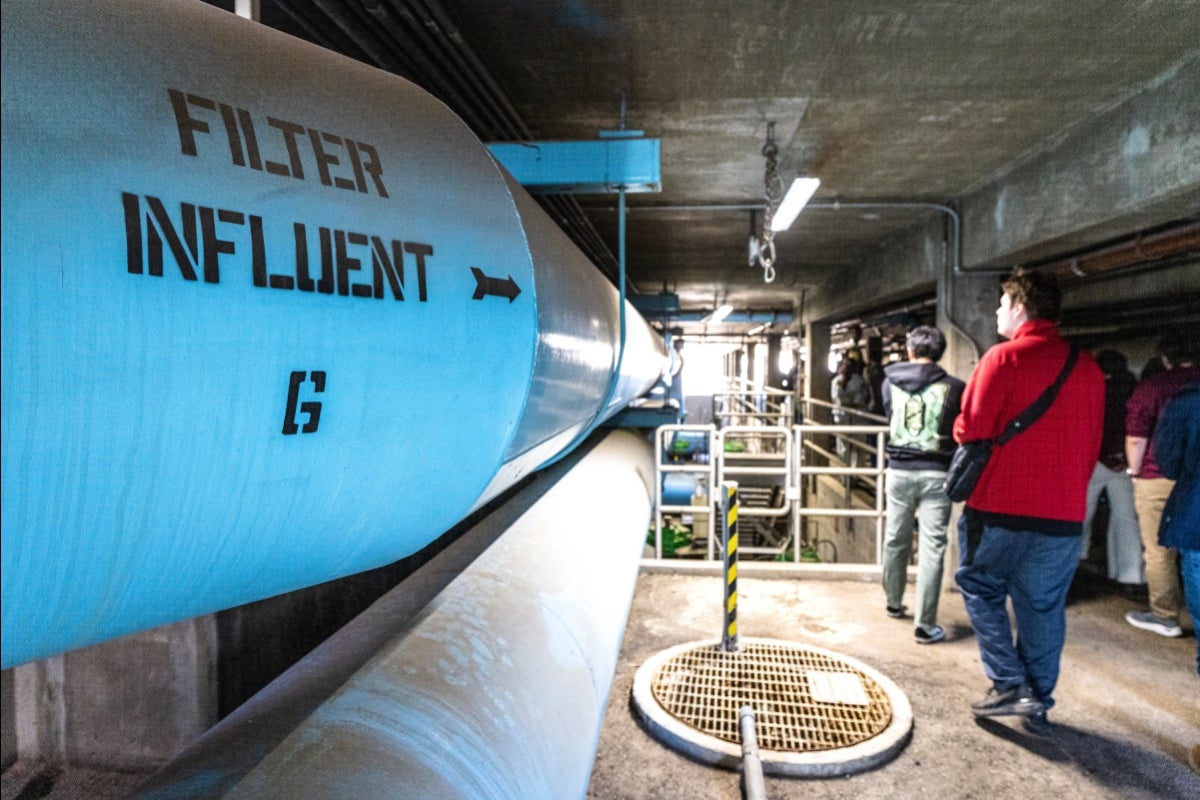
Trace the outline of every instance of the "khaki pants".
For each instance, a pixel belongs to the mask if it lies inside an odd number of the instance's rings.
[[[1177,619],[1183,606],[1183,599],[1177,571],[1177,550],[1158,545],[1158,531],[1164,506],[1174,484],[1172,480],[1165,478],[1133,479],[1135,501],[1144,552],[1145,572],[1148,586],[1150,610],[1157,616]]]

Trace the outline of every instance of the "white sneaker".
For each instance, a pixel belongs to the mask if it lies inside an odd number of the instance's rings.
[[[1135,627],[1153,632],[1166,637],[1176,638],[1182,636],[1182,630],[1177,621],[1170,618],[1159,616],[1150,611],[1139,612],[1131,611],[1126,614],[1126,621]]]

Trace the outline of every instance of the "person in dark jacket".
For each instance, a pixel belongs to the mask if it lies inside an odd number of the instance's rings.
[[[952,431],[965,383],[947,374],[937,363],[946,348],[945,336],[935,327],[923,326],[913,329],[905,339],[909,361],[886,366],[881,389],[882,408],[889,420],[888,465],[886,472],[887,524],[884,542],[882,579],[888,615],[900,618],[906,613],[902,601],[913,543],[914,517],[919,521],[918,563],[914,633],[917,644],[935,643],[945,638],[944,629],[936,623],[951,502],[944,489],[947,468],[955,450]]]
[[[1155,431],[1154,446],[1158,467],[1164,476],[1175,481],[1164,508],[1158,535],[1160,546],[1178,549],[1187,607],[1195,626],[1200,618],[1200,383],[1193,383],[1184,387],[1165,407]],[[1197,671],[1200,675],[1200,640],[1197,642]]]
[[[1183,387],[1200,380],[1200,368],[1195,351],[1195,332],[1175,331],[1161,337],[1157,346],[1159,358],[1165,368],[1137,385],[1127,403],[1125,451],[1133,481],[1135,504],[1139,521],[1149,598],[1149,610],[1129,611],[1125,619],[1133,626],[1167,637],[1182,636],[1178,617],[1184,606],[1183,595],[1178,577],[1177,550],[1158,545],[1158,532],[1164,507],[1174,482],[1159,469],[1154,434],[1163,408]]]

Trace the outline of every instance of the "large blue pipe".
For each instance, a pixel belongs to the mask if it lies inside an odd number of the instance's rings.
[[[650,387],[666,365],[663,344],[631,307],[618,387],[605,405],[618,348],[618,294],[499,166],[460,120],[426,92],[398,78],[197,2],[5,0],[3,17],[3,197],[2,598],[3,667],[373,568],[410,554],[566,447],[594,418],[611,414]]]

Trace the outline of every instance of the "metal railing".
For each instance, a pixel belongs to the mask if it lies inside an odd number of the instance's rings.
[[[822,475],[840,477],[843,508],[818,508],[806,505],[798,509],[796,527],[802,529],[807,519],[813,517],[858,518],[875,518],[875,564],[881,564],[885,511],[885,474],[884,451],[888,429],[888,418],[860,409],[842,406],[816,398],[803,398],[800,403],[800,423],[797,427],[797,461],[802,476],[814,476],[808,480],[815,481]],[[872,499],[867,508],[854,508],[855,490],[862,490]],[[832,439],[833,451],[821,442]]]
[[[707,514],[702,530],[693,531],[693,547],[701,534],[706,540],[708,561],[717,558],[713,488],[730,479],[738,482],[742,499],[740,515],[745,519],[771,523],[754,527],[768,539],[767,546],[741,547],[743,554],[781,554],[791,551],[791,560],[801,562],[803,545],[813,546],[817,538],[805,535],[810,522],[815,518],[874,519],[874,564],[881,564],[885,513],[883,452],[887,429],[878,416],[856,411],[865,422],[854,424],[815,423],[809,419],[798,425],[774,426],[753,423],[719,428],[713,425],[671,425],[659,427],[656,437],[657,490],[655,522],[656,558],[662,558],[662,535],[664,514]],[[664,478],[671,472],[691,473],[703,482],[705,504],[663,504]],[[683,431],[706,438],[708,457],[706,462],[670,463],[670,442]],[[779,520],[787,520],[786,531],[772,542],[765,534]],[[817,505],[818,495],[831,493],[842,496],[840,505]],[[832,409],[832,404],[809,400],[805,402]]]
[[[656,495],[655,500],[655,557],[661,559],[663,555],[663,517],[671,513],[696,515],[707,514],[704,534],[707,544],[707,559],[714,559],[714,541],[713,488],[718,486],[714,453],[719,452],[719,437],[714,425],[660,425],[655,434]],[[704,504],[664,504],[663,497],[665,476],[671,473],[680,473],[701,476],[704,483]],[[696,440],[703,439],[707,456],[705,460],[689,458],[682,461],[683,454],[673,446],[681,434],[689,434]],[[671,457],[679,457],[680,461],[672,462]],[[693,529],[693,537],[698,532]],[[694,492],[692,498],[698,497]]]
[[[792,392],[765,386],[742,379],[731,379],[727,389],[712,396],[712,419],[718,427],[723,428],[732,426],[761,425],[776,427],[790,426],[794,420],[793,413],[794,396]]]
[[[803,532],[807,518],[815,517],[856,518],[873,518],[875,522],[875,565],[881,564],[885,515],[885,469],[883,456],[887,427],[872,425],[826,425],[804,424],[795,426],[797,493],[804,501],[795,503],[793,530]],[[843,505],[839,507],[817,507],[806,500],[818,494],[816,482],[823,476],[840,478]],[[858,466],[855,459],[848,463],[837,454],[820,446],[814,439],[823,435],[832,435],[853,443],[852,458],[863,452],[868,455],[867,466]],[[873,500],[867,508],[854,508],[855,492],[861,487]],[[866,437],[874,440],[874,446],[860,440],[848,437]],[[799,561],[799,547],[795,558]]]
[[[755,425],[722,427],[719,434],[721,448],[716,471],[718,483],[737,481],[741,495],[740,514],[743,519],[786,519],[792,512],[794,504],[794,454],[792,430],[787,427],[770,427]],[[782,544],[771,546],[742,546],[742,552],[749,554],[783,554],[793,538],[790,530]],[[764,487],[768,490],[764,492],[754,490]]]

